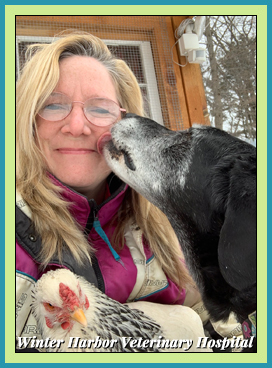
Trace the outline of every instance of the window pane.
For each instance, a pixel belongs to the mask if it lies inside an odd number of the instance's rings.
[[[117,57],[126,61],[126,62],[129,66],[135,75],[138,81],[138,83],[146,83],[144,75],[142,61],[139,46],[121,45],[108,45],[108,47],[113,54]]]

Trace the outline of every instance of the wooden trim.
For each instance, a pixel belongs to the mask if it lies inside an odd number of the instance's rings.
[[[68,16],[65,22],[66,16],[16,16],[16,34],[26,36],[32,35],[39,36],[50,36],[48,37],[56,36],[57,32],[78,30],[80,24],[80,29],[84,29],[101,38],[119,39],[122,34],[122,39],[129,40],[135,40],[135,36],[137,36],[137,40],[145,40],[148,33],[152,33],[156,22],[143,22],[143,16],[115,16],[120,21],[121,18],[129,18],[129,30],[127,24],[127,19],[123,26],[121,21],[115,26],[112,21],[113,17],[111,16]],[[113,27],[111,32],[105,32],[105,27]],[[26,27],[24,23],[29,22]],[[35,29],[35,34],[33,34],[33,29]]]
[[[207,105],[200,66],[197,64],[192,64],[188,63],[185,67],[180,67],[186,101],[187,109],[189,116],[190,125],[197,123],[206,125],[210,125],[209,116],[208,114]],[[177,29],[180,24],[184,19],[189,18],[188,16],[172,16],[173,33]],[[178,45],[176,45],[176,50],[178,54],[178,59],[180,64],[183,65],[186,63],[185,57],[179,55]]]
[[[174,45],[176,41],[173,30],[172,23],[172,17],[166,17],[166,21],[168,30],[170,49],[171,47],[173,58],[171,67],[172,66],[173,66],[175,75],[176,83],[175,87],[176,87],[178,92],[179,98],[180,107],[181,107],[182,118],[184,129],[190,128],[190,124],[188,112],[186,100],[184,89],[183,81],[180,68],[173,60],[178,61],[177,49]],[[169,89],[173,88],[175,86],[173,86],[169,83],[167,83],[168,93],[169,95]],[[169,79],[167,74],[166,79],[167,82]],[[176,107],[172,106],[172,110]],[[170,123],[171,125],[171,121],[170,119]],[[173,129],[176,127],[172,127]],[[173,78],[170,79],[173,80]]]

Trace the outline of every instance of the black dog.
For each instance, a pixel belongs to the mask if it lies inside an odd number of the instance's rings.
[[[129,113],[126,118],[117,123],[111,130],[112,140],[106,143],[103,150],[104,155],[109,165],[118,176],[163,211],[169,219],[181,245],[190,272],[198,286],[207,309],[213,320],[226,320],[230,312],[234,312],[242,324],[251,313],[256,311],[256,163],[256,148],[216,128],[200,126],[177,132],[171,131],[151,120]]]

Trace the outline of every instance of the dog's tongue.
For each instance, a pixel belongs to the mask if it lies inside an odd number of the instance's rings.
[[[98,153],[102,154],[103,148],[106,143],[112,139],[111,134],[110,132],[107,132],[103,134],[99,137],[97,144],[97,149]]]

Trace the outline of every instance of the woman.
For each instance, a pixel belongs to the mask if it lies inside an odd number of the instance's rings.
[[[37,45],[31,48],[33,52],[23,70],[17,86],[17,145],[16,149],[17,157],[16,263],[17,271],[17,316],[16,324],[17,336],[39,336],[34,318],[30,312],[30,294],[34,283],[44,272],[57,267],[67,267],[94,283],[110,297],[121,302],[144,300],[167,304],[185,304],[191,306],[200,300],[199,294],[195,289],[184,265],[180,248],[175,235],[166,217],[155,207],[113,175],[97,148],[98,140],[120,119],[125,111],[144,115],[141,92],[135,77],[124,61],[115,58],[101,40],[89,34],[68,34],[49,45]]]

